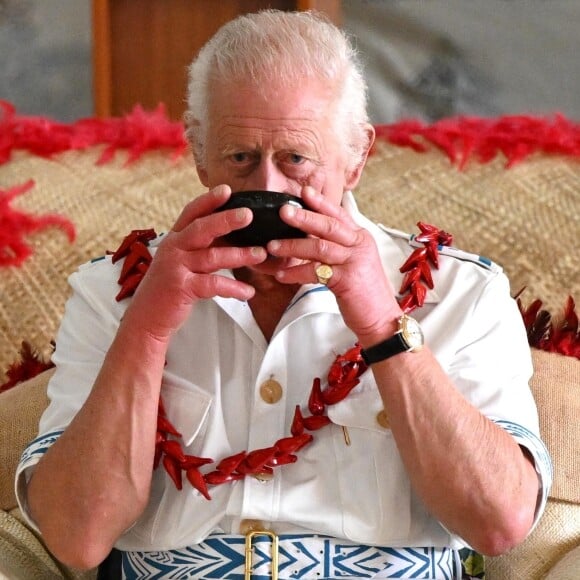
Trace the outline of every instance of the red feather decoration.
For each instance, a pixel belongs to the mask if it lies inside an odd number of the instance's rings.
[[[23,381],[30,379],[44,371],[54,366],[53,362],[43,360],[28,342],[23,341],[21,347],[20,352],[21,360],[12,364],[8,369],[6,373],[8,379],[4,384],[0,385],[0,393],[9,389]]]
[[[65,232],[70,242],[74,242],[76,235],[74,224],[64,217],[56,214],[47,214],[39,216],[31,215],[11,207],[11,203],[13,199],[31,189],[35,182],[30,180],[24,184],[5,190],[0,189],[0,266],[20,266],[32,253],[32,248],[25,242],[24,237],[47,227],[56,226]]]

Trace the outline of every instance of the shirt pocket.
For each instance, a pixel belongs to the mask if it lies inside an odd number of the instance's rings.
[[[184,546],[201,541],[216,523],[212,521],[215,511],[220,509],[225,510],[219,495],[217,500],[209,502],[190,486],[183,472],[183,490],[178,490],[161,464],[153,473],[149,503],[141,517],[119,546],[125,549],[153,550],[162,545],[166,547]],[[178,439],[187,454],[203,455],[206,434],[213,397],[210,393],[192,383],[166,373],[163,380],[161,395],[167,418],[182,435],[182,440]]]
[[[167,374],[164,379],[161,391],[161,396],[167,417],[176,429],[181,433],[184,447],[189,447],[195,438],[199,436],[206,421],[213,398],[211,394],[196,385]]]
[[[343,527],[346,537],[356,542],[386,546],[403,542],[409,537],[411,522],[411,486],[391,431],[380,424],[377,419],[384,407],[373,378],[363,378],[360,385],[343,401],[329,408],[328,414],[333,423],[344,429],[334,429],[334,447],[338,468],[338,481],[343,511]]]

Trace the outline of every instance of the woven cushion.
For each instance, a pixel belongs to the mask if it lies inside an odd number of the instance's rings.
[[[42,542],[26,525],[19,510],[15,509],[10,512],[0,512],[0,580],[54,580],[58,579],[77,580],[95,580],[97,576],[97,569],[79,570],[65,567],[56,560],[46,548]]]
[[[6,392],[0,394],[0,464],[2,468],[0,472],[0,509],[9,510],[17,506],[14,492],[14,480],[16,467],[26,445],[38,435],[38,422],[42,413],[48,404],[46,389],[49,378],[53,373],[53,368],[30,380],[20,384]]]
[[[519,546],[504,556],[486,559],[486,580],[511,580],[518,578],[529,580],[543,580],[550,569],[569,551],[580,543],[580,430],[580,361],[572,358],[533,349],[532,353],[534,365],[534,375],[530,385],[537,403],[541,433],[552,457],[554,469],[554,482],[545,513],[531,535]]]
[[[577,580],[580,569],[580,545],[578,547],[572,550],[561,559],[550,571],[544,580]]]

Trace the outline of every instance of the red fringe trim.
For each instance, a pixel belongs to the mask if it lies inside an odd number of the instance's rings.
[[[501,152],[505,156],[510,167],[537,152],[567,156],[580,157],[580,125],[557,113],[553,118],[524,115],[508,115],[490,119],[475,117],[459,117],[444,119],[428,125],[416,120],[404,120],[396,123],[375,126],[377,138],[420,152],[427,151],[429,143],[444,151],[452,162],[462,168],[474,157],[483,163],[488,162]],[[127,116],[107,119],[82,119],[71,124],[59,123],[43,117],[24,116],[18,115],[14,106],[8,102],[0,100],[0,164],[9,161],[14,150],[22,150],[40,156],[49,158],[56,154],[71,150],[82,150],[93,146],[107,145],[97,163],[102,164],[112,159],[119,149],[130,151],[127,163],[137,160],[146,152],[165,148],[173,151],[173,158],[179,158],[187,149],[183,123],[169,120],[163,103],[150,113],[138,105]]]
[[[22,150],[38,156],[49,158],[59,153],[71,150],[83,150],[93,146],[106,145],[97,163],[103,164],[111,160],[119,149],[129,150],[128,164],[136,160],[146,152],[165,148],[173,150],[174,159],[180,157],[187,149],[183,124],[170,121],[167,117],[165,107],[161,104],[153,112],[147,112],[139,106],[135,107],[131,113],[122,118],[100,119],[82,119],[70,124],[59,123],[43,117],[21,116],[17,114],[14,106],[6,101],[0,101],[0,165],[10,160],[13,151]]]
[[[28,342],[23,341],[21,346],[20,355],[20,360],[12,364],[6,372],[8,379],[4,384],[0,385],[0,393],[8,390],[20,383],[32,378],[44,371],[54,366],[53,362],[43,360],[35,350],[31,346]]]
[[[12,208],[10,204],[14,198],[30,190],[34,184],[33,179],[23,184],[6,190],[0,189],[0,267],[11,266],[20,266],[33,252],[32,247],[23,238],[28,235],[54,225],[64,231],[68,238],[70,243],[74,242],[76,235],[74,225],[67,218],[54,214],[48,214],[40,216],[34,216]]]
[[[572,122],[559,114],[552,118],[542,118],[525,115],[510,116],[488,119],[473,117],[462,117],[443,119],[428,126],[416,120],[403,121],[390,125],[380,125],[376,127],[377,138],[404,147],[409,147],[418,152],[426,152],[430,143],[445,152],[452,163],[463,169],[469,160],[474,157],[481,163],[489,162],[501,152],[507,160],[506,166],[511,167],[535,153],[542,153],[576,157],[580,157],[580,124]]]
[[[516,297],[518,306],[523,318],[530,346],[539,349],[580,359],[580,333],[578,316],[575,310],[575,303],[573,297],[569,296],[562,315],[556,322],[550,313],[542,308],[542,301],[538,299],[526,307],[521,301],[520,296],[524,289],[522,289]]]

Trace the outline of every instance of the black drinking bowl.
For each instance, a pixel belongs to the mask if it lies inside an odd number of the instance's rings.
[[[299,238],[307,236],[302,230],[289,226],[279,217],[279,209],[286,204],[292,204],[303,208],[307,207],[299,197],[283,193],[271,191],[244,191],[233,193],[228,201],[216,211],[246,207],[253,211],[253,220],[248,226],[231,232],[223,237],[234,246],[264,246],[273,239]]]

